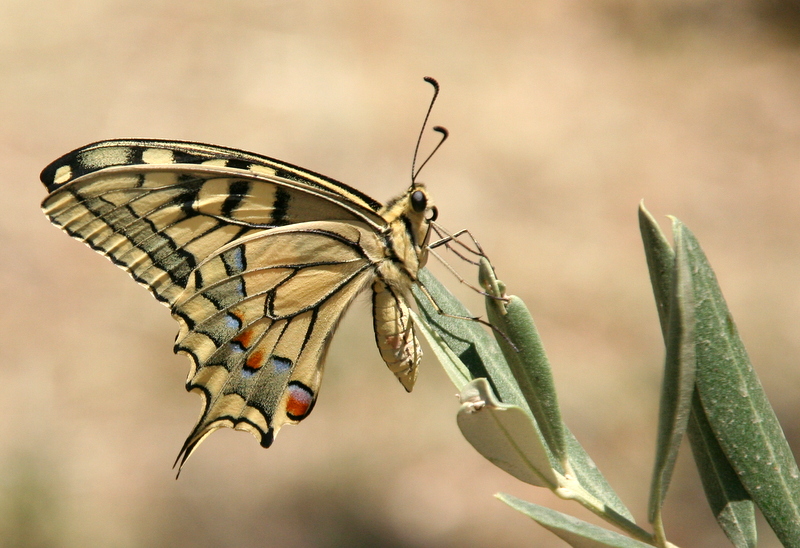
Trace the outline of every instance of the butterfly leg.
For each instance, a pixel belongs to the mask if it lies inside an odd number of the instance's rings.
[[[463,229],[451,234],[447,233],[443,228],[432,222],[432,226],[440,239],[434,242],[429,245],[429,253],[431,254],[457,278],[460,282],[483,296],[506,301],[506,299],[492,291],[487,292],[468,282],[438,253],[433,249],[437,247],[444,246],[462,260],[472,265],[479,266],[483,263],[489,269],[494,272],[493,266],[477,240],[468,229]],[[463,235],[467,235],[470,239],[473,247],[465,243],[458,238]],[[478,260],[470,258],[459,250],[463,250],[468,254],[474,255]]]
[[[468,229],[463,229],[451,234],[435,223],[430,224],[440,239],[428,245],[429,252],[463,284],[485,297],[507,302],[507,298],[501,292],[497,292],[495,287],[491,287],[491,280],[485,280],[481,276],[481,284],[488,289],[485,291],[465,280],[434,248],[444,246],[462,260],[473,265],[488,268],[491,274],[488,278],[495,279],[493,266],[477,240]],[[506,334],[490,323],[477,316],[468,316],[456,315],[445,312],[435,300],[428,290],[422,283],[418,283],[418,287],[432,305],[438,314],[451,318],[477,322],[490,328],[504,338],[512,347],[516,348]],[[466,244],[459,238],[463,235],[469,236],[472,245]],[[473,255],[478,259],[472,259],[466,255]]]

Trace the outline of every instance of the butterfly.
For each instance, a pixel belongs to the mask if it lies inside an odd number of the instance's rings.
[[[269,157],[230,148],[182,140],[106,140],[87,145],[61,157],[45,168],[40,176],[49,193],[41,205],[51,222],[115,262],[168,307],[180,326],[173,350],[191,358],[186,390],[199,392],[203,401],[201,414],[177,457],[178,470],[203,439],[218,428],[227,427],[250,432],[267,448],[283,425],[297,423],[309,415],[317,400],[326,352],[339,320],[357,295],[371,289],[374,334],[380,355],[409,393],[415,384],[421,352],[409,310],[409,292],[427,258],[431,226],[438,213],[425,187],[414,181],[404,193],[383,205],[359,191],[322,175]]]

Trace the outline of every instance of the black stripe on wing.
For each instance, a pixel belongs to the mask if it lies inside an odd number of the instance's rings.
[[[309,415],[315,403],[322,372],[322,363],[328,343],[341,316],[352,301],[373,279],[375,265],[359,245],[365,234],[355,227],[321,222],[317,228],[257,234],[230,245],[198,266],[185,294],[173,307],[173,314],[183,325],[174,350],[188,355],[192,362],[186,389],[203,395],[203,412],[184,445],[176,462],[180,467],[200,442],[215,429],[222,427],[245,429],[255,435],[264,447],[268,447],[282,424],[296,423]],[[315,260],[316,253],[299,263],[292,254],[290,241],[298,238],[313,238],[318,249],[344,256],[340,261]],[[300,290],[308,293],[302,301],[284,302]],[[281,313],[273,313],[277,302],[281,302]]]
[[[267,168],[272,176],[301,183],[317,189],[332,192],[375,213],[382,208],[382,204],[360,191],[340,182],[310,170],[265,156],[241,150],[219,146],[185,141],[119,139],[96,142],[75,150],[54,161],[41,172],[40,179],[51,193],[70,181],[87,174],[113,166],[146,164],[153,165],[188,164],[203,164],[213,160],[219,166],[257,172],[262,171],[255,167]]]
[[[182,175],[175,178],[175,183],[158,187],[145,181],[154,174],[139,174],[132,177],[102,178],[82,184],[80,180],[53,193],[43,204],[46,212],[53,222],[72,236],[83,241],[124,269],[138,282],[148,287],[159,300],[170,304],[179,291],[186,286],[188,277],[198,263],[221,247],[247,233],[251,228],[247,224],[235,225],[203,212],[197,204],[207,181],[201,177]],[[234,199],[228,194],[221,207],[231,209],[246,196],[249,185],[247,181],[235,181],[228,187],[237,190]],[[265,217],[270,209],[265,206]]]

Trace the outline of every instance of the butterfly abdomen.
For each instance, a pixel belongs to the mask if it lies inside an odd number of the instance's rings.
[[[416,381],[419,362],[422,354],[421,349],[413,330],[413,324],[405,296],[396,289],[388,285],[378,278],[373,284],[373,323],[376,342],[382,358],[407,391],[411,391]]]

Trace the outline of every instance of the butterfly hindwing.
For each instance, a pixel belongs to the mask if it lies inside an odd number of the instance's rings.
[[[364,224],[319,221],[268,230],[239,240],[221,249],[196,268],[185,291],[173,306],[173,313],[182,326],[176,341],[176,351],[188,354],[194,362],[187,381],[187,389],[200,391],[204,397],[204,408],[197,425],[184,446],[184,459],[205,435],[222,426],[249,430],[267,447],[282,424],[298,422],[309,413],[317,396],[326,349],[335,328],[348,305],[375,276],[376,263],[382,258],[379,239]]]

